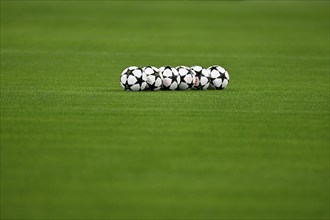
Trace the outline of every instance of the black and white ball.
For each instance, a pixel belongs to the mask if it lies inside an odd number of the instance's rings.
[[[217,65],[213,65],[208,68],[208,70],[210,73],[210,88],[215,89],[224,89],[228,86],[230,78],[228,72],[222,67]]]
[[[159,69],[159,70],[162,80],[162,89],[167,90],[176,90],[178,87],[180,83],[180,77],[176,69],[170,66],[164,66]]]
[[[124,90],[135,91],[141,91],[145,89],[147,85],[147,76],[141,68],[134,66],[132,66],[127,68],[121,73],[120,82],[121,85]]]
[[[148,89],[152,91],[160,90],[162,85],[162,81],[158,68],[151,66],[147,66],[143,68],[143,71],[146,73],[147,77],[147,89]]]
[[[188,90],[194,87],[195,79],[195,75],[191,69],[189,67],[185,66],[179,66],[175,68],[177,70],[180,77],[180,81],[181,81],[179,85],[179,89],[182,90]]]
[[[209,87],[210,79],[210,74],[208,70],[200,66],[195,66],[191,67],[191,69],[195,74],[195,84],[194,86],[196,89],[203,90],[207,89]]]

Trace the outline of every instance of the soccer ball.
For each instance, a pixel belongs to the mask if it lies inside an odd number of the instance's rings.
[[[225,89],[228,85],[230,79],[229,76],[228,72],[222,67],[221,66],[213,65],[208,68],[208,70],[210,73],[210,88],[215,89]]]
[[[192,70],[188,67],[184,66],[179,66],[175,68],[178,72],[181,81],[179,85],[179,89],[184,90],[188,90],[194,87],[195,79],[195,75]]]
[[[135,91],[141,91],[145,89],[147,85],[147,76],[140,67],[132,66],[127,68],[121,73],[120,82],[121,85],[124,90]]]
[[[159,69],[160,74],[162,79],[162,89],[167,90],[176,90],[178,87],[181,81],[178,73],[176,69],[170,66],[164,66]]]
[[[195,74],[195,85],[194,85],[196,89],[203,90],[207,89],[209,87],[210,79],[210,75],[208,70],[200,66],[195,66],[191,67],[192,70]]]
[[[161,89],[162,84],[162,80],[160,74],[159,75],[159,70],[155,67],[151,66],[147,66],[143,68],[143,71],[146,73],[147,77],[147,89],[154,91]]]

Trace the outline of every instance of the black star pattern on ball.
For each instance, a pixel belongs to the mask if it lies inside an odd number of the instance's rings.
[[[220,77],[218,77],[222,79],[222,83],[224,80],[225,79],[227,79],[225,74],[224,73],[220,73]]]
[[[201,77],[203,76],[202,72],[196,72],[195,76],[199,79],[199,85],[201,82]]]
[[[128,76],[133,73],[132,72],[131,70],[127,70],[126,75],[127,76],[124,86],[125,86],[125,90],[131,90],[129,85],[128,84]]]
[[[154,90],[156,87],[154,82],[152,85],[149,85],[149,89],[152,90]]]
[[[139,77],[135,77],[137,80],[137,82],[135,83],[139,84],[140,88],[142,87],[142,84],[144,81],[142,77],[142,75]]]
[[[194,84],[194,82],[190,83],[187,83],[187,84],[189,88],[193,88]]]
[[[131,87],[128,83],[128,77],[129,75],[133,75],[133,71],[129,69],[128,69],[126,73],[127,77],[125,84],[125,90],[129,90],[132,91],[131,88]]]
[[[125,90],[131,89],[130,88],[127,81],[125,83]]]
[[[172,83],[175,82],[179,83],[178,82],[177,79],[178,75],[172,74]]]
[[[212,72],[212,70],[216,69],[217,71],[217,67],[215,66],[211,66],[210,68],[210,72]]]

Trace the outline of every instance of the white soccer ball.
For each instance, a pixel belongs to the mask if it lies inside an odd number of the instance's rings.
[[[152,91],[160,90],[162,85],[162,81],[158,68],[151,66],[147,66],[143,68],[143,71],[146,73],[147,77],[147,89],[148,89]]]
[[[180,81],[179,88],[181,90],[188,90],[194,87],[195,79],[195,75],[191,69],[189,67],[185,66],[180,66],[176,67],[176,71],[177,70],[180,77],[181,83]]]
[[[208,68],[208,70],[210,73],[210,88],[215,89],[224,89],[228,86],[230,78],[228,72],[222,67],[217,65],[213,65]]]
[[[208,70],[200,66],[195,66],[191,67],[192,70],[195,74],[195,84],[194,86],[196,89],[203,90],[207,89],[209,87],[210,79],[210,74]]]
[[[132,66],[127,68],[121,73],[120,82],[121,85],[124,90],[135,91],[141,91],[145,89],[147,85],[147,76],[140,67]]]
[[[159,70],[162,80],[162,89],[167,90],[176,90],[178,87],[180,83],[180,77],[176,69],[170,66],[164,66],[159,69]]]

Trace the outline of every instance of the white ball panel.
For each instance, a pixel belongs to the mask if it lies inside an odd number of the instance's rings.
[[[177,78],[177,82],[179,85],[181,81],[181,77],[178,76]]]
[[[189,74],[184,77],[184,81],[190,83],[192,82],[193,78],[191,74]]]
[[[213,81],[213,85],[218,88],[221,86],[222,82],[223,81],[219,78],[218,78],[214,80]]]
[[[204,69],[202,69],[202,74],[208,77],[209,77],[210,74],[208,70]]]
[[[159,76],[156,80],[155,85],[156,87],[160,87],[162,83],[161,77],[160,79]]]
[[[154,75],[149,75],[148,74],[147,81],[149,84],[153,84],[155,82],[156,78],[156,76]]]
[[[192,69],[198,72],[202,71],[203,68],[200,66],[193,66]]]
[[[204,90],[208,89],[209,85],[209,83],[208,83],[204,85],[202,89]]]
[[[147,79],[147,73],[146,75],[143,71],[142,74],[142,78],[145,82]]]
[[[226,88],[228,84],[228,80],[225,79],[224,81],[223,79],[222,88]]]
[[[150,67],[148,67],[144,69],[144,72],[148,75],[152,74],[153,72],[154,74],[154,70]]]
[[[225,69],[223,67],[219,66],[217,68],[219,72],[224,73],[225,71]]]
[[[153,71],[155,72],[159,72],[159,69],[153,66],[152,67]]]
[[[189,71],[188,70],[184,68],[180,68],[179,71],[178,71],[181,76],[187,75]]]
[[[212,70],[211,74],[209,75],[213,78],[217,78],[221,75],[220,74],[217,70]]]
[[[230,80],[229,74],[226,70],[225,75],[228,80]]]
[[[179,86],[180,89],[183,90],[187,90],[189,87],[187,83],[181,83]]]
[[[177,89],[178,85],[176,82],[173,82],[170,87],[170,90],[173,90]]]
[[[141,77],[142,73],[140,69],[137,69],[133,71],[133,73],[137,78]]]
[[[208,79],[205,77],[201,77],[200,82],[201,85],[203,86],[207,84],[208,83]]]
[[[163,71],[163,75],[164,77],[168,77],[172,76],[173,73],[172,72],[170,69],[167,69]]]
[[[129,85],[132,85],[137,82],[137,80],[135,76],[131,75],[129,75],[127,81]]]
[[[125,84],[127,79],[127,75],[125,74],[121,76],[121,81],[120,79],[121,83]]]
[[[172,82],[173,81],[169,78],[164,78],[163,81],[163,85],[166,87],[170,86]]]
[[[146,81],[145,83],[144,81],[141,85],[141,90],[142,90],[146,89],[147,85]]]
[[[140,89],[140,85],[138,84],[136,84],[130,87],[131,89],[131,90],[135,91],[139,91]]]

